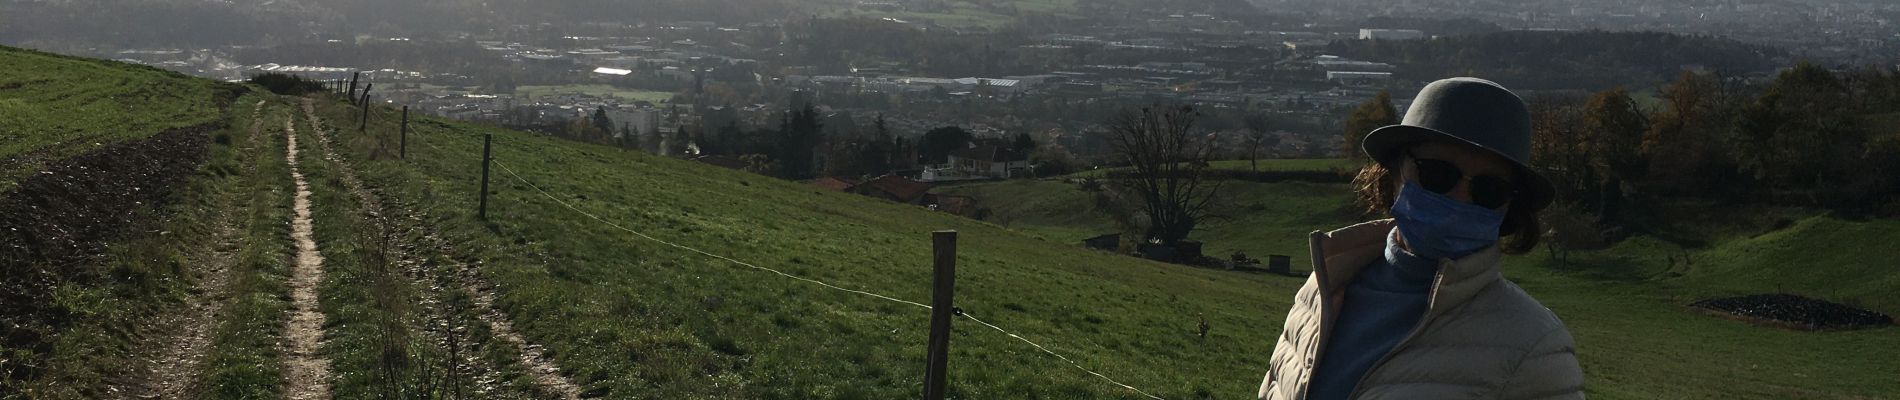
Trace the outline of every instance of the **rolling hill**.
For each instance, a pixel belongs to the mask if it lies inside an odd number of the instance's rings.
[[[54,398],[97,397],[126,390],[219,398],[295,396],[321,389],[337,398],[432,394],[503,398],[904,398],[920,390],[929,311],[912,303],[930,298],[931,231],[959,231],[957,301],[948,377],[953,398],[1243,398],[1253,396],[1299,278],[1182,267],[1081,248],[1063,234],[1095,231],[1086,213],[1059,214],[1066,200],[1025,204],[1009,227],[682,160],[433,118],[415,118],[404,153],[394,108],[372,106],[367,130],[357,131],[358,110],[334,96],[286,97],[253,89],[197,118],[225,123],[210,132],[202,162],[163,204],[142,204],[136,227],[99,239],[107,254],[53,267],[12,259],[0,265],[105,270],[115,278],[60,281],[49,306],[74,317],[0,350],[0,390]],[[1607,275],[1533,256],[1515,257],[1506,273],[1558,313],[1576,334],[1593,398],[1842,398],[1895,396],[1896,358],[1878,352],[1900,346],[1892,328],[1843,332],[1789,332],[1704,316],[1681,305],[1702,295],[1773,290],[1801,291],[1896,312],[1881,280],[1833,281],[1878,273],[1879,255],[1844,252],[1804,265],[1803,251],[1824,241],[1875,249],[1900,235],[1890,221],[1850,221],[1816,215],[1781,229],[1700,249],[1696,267],[1670,267],[1661,257],[1672,245],[1640,238],[1579,258],[1578,263],[1681,273]],[[1337,184],[1235,184],[1234,225],[1207,233],[1211,248],[1298,255],[1300,234],[1352,222]],[[33,79],[84,79],[93,72],[35,67],[63,59],[0,48],[0,64],[26,67],[0,78],[0,87]],[[36,105],[83,95],[92,103],[123,104],[116,95],[21,89],[0,89],[0,104]],[[1000,183],[1025,199],[1083,197],[1057,181]],[[171,374],[149,370],[163,356],[137,349],[197,342]],[[482,138],[493,135],[486,218],[479,216]],[[13,107],[23,121],[72,118],[69,108]],[[161,120],[169,104],[143,105],[125,103],[124,120]],[[53,146],[73,147],[61,131],[35,128],[19,134]],[[116,134],[133,141],[157,137],[167,125],[122,126]],[[1744,273],[1772,266],[1812,272],[1811,280]],[[210,83],[169,74],[153,80],[186,88]],[[315,351],[293,351],[280,343],[314,337]],[[294,323],[310,312],[325,318],[313,328]],[[96,62],[110,74],[142,69]]]
[[[1891,243],[1900,240],[1900,224],[1890,220],[1851,220],[1814,210],[1737,208],[1711,204],[1660,204],[1672,215],[1707,215],[1688,228],[1665,237],[1639,235],[1607,249],[1576,253],[1568,264],[1555,261],[1542,249],[1507,259],[1504,273],[1561,316],[1576,337],[1591,398],[1886,398],[1900,393],[1875,371],[1892,370],[1895,362],[1885,349],[1895,341],[1894,328],[1843,332],[1802,332],[1760,327],[1712,316],[1687,306],[1690,302],[1709,297],[1764,293],[1791,293],[1865,307],[1889,315],[1900,313],[1900,296],[1892,296],[1900,275],[1890,269]],[[1357,222],[1356,211],[1346,208],[1352,194],[1347,184],[1228,181],[1223,188],[1226,198],[1216,212],[1226,217],[1208,224],[1190,238],[1204,242],[1207,255],[1223,258],[1236,249],[1263,260],[1269,254],[1292,255],[1293,269],[1301,274],[1311,269],[1304,260],[1304,232]],[[938,188],[937,193],[969,196],[993,212],[988,220],[1053,241],[1078,244],[1081,239],[1116,230],[1112,215],[1097,207],[1077,207],[1093,198],[1078,179],[1067,178],[997,182]],[[1311,167],[1312,161],[1261,164],[1294,172]]]

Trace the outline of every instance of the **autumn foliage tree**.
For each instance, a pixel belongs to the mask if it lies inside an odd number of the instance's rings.
[[[1735,166],[1725,153],[1729,123],[1733,118],[1736,101],[1714,76],[1684,71],[1674,82],[1660,90],[1659,95],[1664,101],[1650,116],[1649,128],[1644,137],[1640,151],[1647,165],[1647,189],[1665,195],[1733,194],[1733,188],[1720,183],[1733,181]]]
[[[1385,91],[1381,91],[1373,98],[1361,104],[1354,109],[1345,121],[1344,140],[1341,150],[1346,158],[1359,159],[1365,158],[1359,150],[1359,145],[1367,134],[1378,128],[1399,123],[1398,113],[1391,102],[1390,94]]]
[[[1583,106],[1582,117],[1585,124],[1586,140],[1580,144],[1585,147],[1596,182],[1591,182],[1597,197],[1594,202],[1600,216],[1612,219],[1627,199],[1634,183],[1643,178],[1646,163],[1640,153],[1641,140],[1648,130],[1649,118],[1622,87],[1596,93]]]
[[[1650,108],[1641,107],[1620,87],[1583,97],[1548,95],[1531,99],[1534,129],[1533,158],[1558,187],[1560,201],[1611,224],[1639,223],[1643,215],[1623,215],[1634,202],[1684,196],[1728,202],[1809,206],[1853,212],[1900,214],[1900,181],[1890,178],[1900,171],[1900,136],[1876,128],[1899,123],[1900,70],[1880,69],[1837,71],[1802,63],[1781,73],[1772,81],[1755,89],[1714,75],[1686,72],[1657,92],[1662,101]]]

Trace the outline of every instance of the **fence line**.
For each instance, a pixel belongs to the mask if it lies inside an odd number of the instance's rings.
[[[651,241],[743,266],[776,274],[784,277],[815,284],[831,289],[874,297],[879,299],[931,309],[929,305],[891,297],[875,293],[836,286],[825,282],[786,273],[779,270],[760,266],[740,260],[660,239],[623,226],[576,207],[527,180],[499,159],[490,160],[504,172],[532,188],[541,195],[557,203],[570,210],[612,227]],[[1125,389],[1138,393],[1151,399],[1160,400],[1164,399],[1085,367],[1070,359],[1020,335],[980,319],[958,308],[956,313],[991,329],[1027,344],[1044,353],[1059,359],[1077,369]],[[419,142],[440,152],[448,152],[424,139]]]

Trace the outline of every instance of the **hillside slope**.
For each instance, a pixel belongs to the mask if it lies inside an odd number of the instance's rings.
[[[929,298],[930,231],[951,228],[960,231],[957,303],[967,313],[1041,344],[1087,368],[1164,398],[1235,395],[1254,391],[1291,294],[1301,280],[1174,267],[1046,241],[955,216],[676,159],[434,119],[413,122],[407,160],[396,160],[395,113],[379,107],[372,110],[369,134],[358,134],[345,122],[344,135],[368,183],[416,205],[408,212],[430,221],[496,285],[498,301],[529,340],[543,344],[561,367],[590,393],[616,397],[707,398],[907,398],[919,390],[928,311],[916,306],[832,289],[650,240],[619,228],[805,278],[919,303]],[[950,364],[951,391],[961,398],[1137,398],[1141,397],[968,319],[957,319]],[[493,134],[495,158],[487,223],[475,218],[483,134]],[[347,121],[356,115],[345,103],[323,102],[317,108],[326,118]],[[1205,339],[1196,333],[1202,315],[1212,327]]]
[[[1852,221],[1805,209],[1756,210],[1692,204],[1670,206],[1670,212],[1707,214],[1709,219],[1672,235],[1693,237],[1707,246],[1684,247],[1656,237],[1639,235],[1606,250],[1574,253],[1569,264],[1553,261],[1543,249],[1507,259],[1505,274],[1562,317],[1576,338],[1591,398],[1886,398],[1900,396],[1900,385],[1881,372],[1900,368],[1891,350],[1900,343],[1894,327],[1850,332],[1801,332],[1755,326],[1707,315],[1686,305],[1707,297],[1767,293],[1793,293],[1863,306],[1891,315],[1900,315],[1899,272],[1891,268],[1892,244],[1900,240],[1900,224],[1890,220]],[[1294,271],[1308,271],[1303,233],[1355,223],[1348,185],[1299,182],[1266,183],[1230,181],[1222,189],[1227,198],[1215,212],[1229,217],[1193,234],[1214,257],[1239,249],[1258,259],[1270,254],[1291,254]],[[997,182],[942,188],[936,192],[971,196],[993,210],[992,219],[1017,230],[1079,246],[1079,239],[1114,230],[1111,215],[1098,207],[1074,206],[1092,197],[1078,184],[1041,180]]]
[[[0,193],[9,190],[22,176],[37,171],[46,162],[67,158],[104,145],[151,136],[159,131],[221,121],[220,103],[231,103],[243,88],[207,80],[195,79],[173,72],[100,60],[84,59],[0,46]]]
[[[372,107],[368,130],[356,131],[358,110],[328,95],[305,99],[256,94],[209,114],[233,127],[210,131],[206,159],[146,228],[181,236],[115,237],[110,255],[94,260],[113,275],[155,284],[68,288],[57,299],[83,320],[60,334],[50,353],[16,352],[56,366],[49,374],[18,375],[17,358],[0,358],[0,372],[47,397],[100,397],[117,389],[125,365],[150,365],[125,349],[168,336],[130,327],[146,312],[169,314],[205,297],[231,311],[213,317],[198,395],[208,397],[285,396],[283,352],[293,196],[306,196],[326,274],[317,284],[323,348],[297,357],[325,358],[336,372],[325,384],[339,398],[465,390],[490,398],[906,398],[921,387],[928,310],[916,306],[930,297],[931,230],[959,230],[957,305],[971,317],[955,319],[948,382],[955,398],[1245,398],[1253,394],[1299,278],[1185,268],[1087,250],[1056,234],[1028,235],[992,224],[682,160],[431,118],[415,117],[404,155],[393,108]],[[1881,266],[1884,249],[1896,228],[1890,221],[1848,221],[1819,216],[1767,234],[1692,249],[1701,261],[1690,267],[1671,266],[1662,255],[1685,249],[1642,236],[1560,266],[1537,254],[1512,258],[1506,273],[1562,317],[1574,332],[1594,398],[1879,398],[1900,394],[1892,375],[1900,360],[1881,351],[1900,347],[1894,328],[1843,332],[1797,332],[1764,328],[1694,313],[1681,304],[1705,295],[1788,290],[1862,303],[1895,314]],[[1212,249],[1298,255],[1301,232],[1349,223],[1340,184],[1238,184],[1233,223],[1203,236]],[[494,135],[487,217],[477,217],[483,135]],[[58,69],[35,68],[29,52],[0,53],[0,62],[25,63],[26,79],[50,79]],[[1056,232],[1091,232],[1086,214],[1066,214],[1044,221]],[[1019,191],[1023,199],[1075,187],[1038,181]],[[79,148],[56,130],[35,130],[45,146]],[[43,91],[18,101],[28,106],[57,100],[65,92]],[[219,273],[232,283],[208,290],[195,287]],[[58,109],[36,108],[27,118],[62,119]],[[1753,273],[1770,265],[1814,276]],[[89,102],[123,107],[112,94],[94,95]],[[171,76],[160,85],[212,85]],[[308,188],[292,186],[290,171],[301,171]],[[1819,259],[1803,256],[1809,249],[1833,252]],[[162,122],[157,111],[129,116]],[[452,373],[413,368],[445,364]],[[1050,356],[1025,339],[1073,361]]]
[[[173,372],[225,364],[203,350],[231,336],[269,340],[269,333],[236,322],[269,320],[271,304],[269,272],[278,254],[269,240],[275,232],[271,168],[255,154],[265,140],[244,127],[265,102],[253,94],[240,99],[246,88],[143,67],[0,47],[0,148],[0,397],[95,398],[109,395],[179,397],[198,379],[165,377]],[[271,375],[268,366],[248,359],[242,364],[249,375]]]

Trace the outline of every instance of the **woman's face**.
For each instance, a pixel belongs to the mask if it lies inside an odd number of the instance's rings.
[[[1408,182],[1418,183],[1418,168],[1411,158],[1445,161],[1454,165],[1463,173],[1463,178],[1446,195],[1458,201],[1469,204],[1473,202],[1471,194],[1471,178],[1478,176],[1491,176],[1514,182],[1518,179],[1512,163],[1502,157],[1471,145],[1436,142],[1426,142],[1413,146],[1401,165],[1401,178]],[[1508,211],[1511,204],[1505,203],[1497,211]]]

